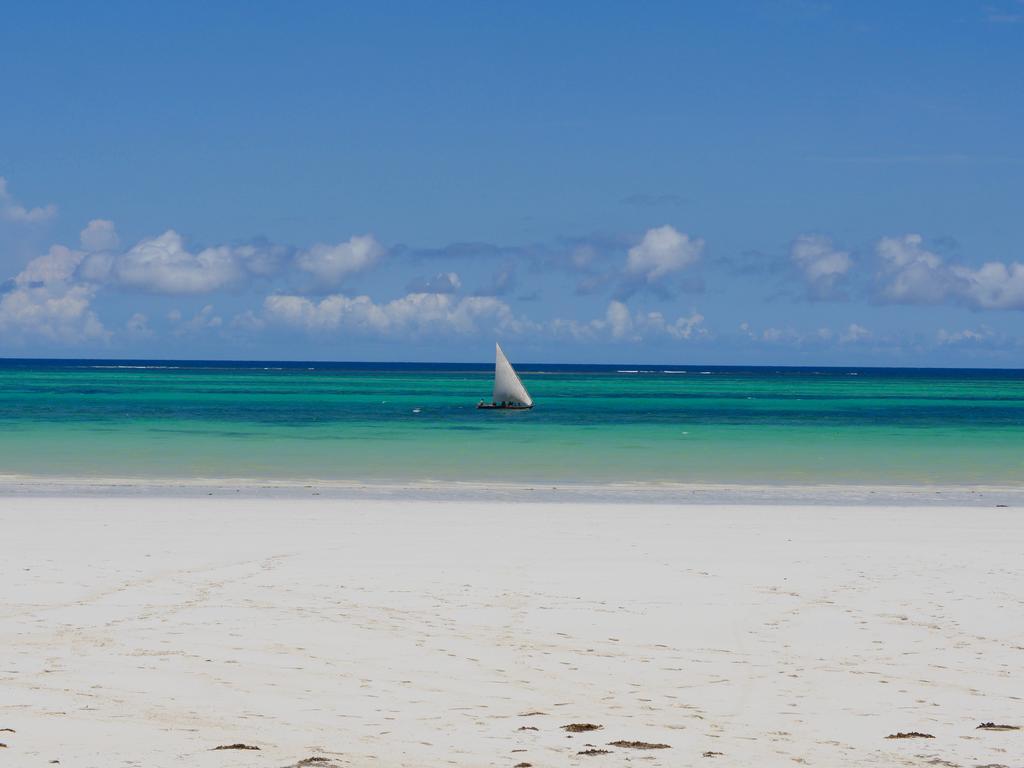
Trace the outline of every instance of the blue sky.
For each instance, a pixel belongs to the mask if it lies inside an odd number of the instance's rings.
[[[1021,366],[1024,347],[1024,1],[862,2],[767,1],[729,3],[11,3],[0,28],[0,355],[485,361],[498,337],[514,359],[530,361]]]

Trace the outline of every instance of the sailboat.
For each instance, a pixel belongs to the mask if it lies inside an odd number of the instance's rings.
[[[492,402],[487,404],[482,400],[478,403],[477,408],[484,409],[530,410],[533,406],[533,401],[519,377],[503,352],[500,345],[496,343],[496,352],[495,375]]]

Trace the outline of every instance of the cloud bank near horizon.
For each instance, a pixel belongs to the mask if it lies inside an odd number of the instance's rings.
[[[851,348],[1022,350],[1022,340],[982,322],[958,327],[942,321],[929,330],[906,333],[874,327],[862,316],[883,307],[952,307],[980,314],[1024,311],[1024,262],[991,260],[973,264],[940,255],[919,232],[879,236],[868,248],[843,247],[822,233],[798,233],[752,280],[732,272],[712,241],[664,223],[638,233],[577,237],[554,243],[517,246],[458,242],[438,249],[386,244],[371,233],[356,233],[343,240],[300,247],[257,240],[196,246],[174,228],[124,245],[113,220],[96,218],[86,222],[73,246],[56,243],[0,280],[0,330],[4,352],[40,353],[50,349],[113,353],[123,349],[159,349],[162,339],[205,338],[257,350],[265,334],[299,335],[311,340],[457,340],[482,335],[585,346],[698,345],[725,343],[741,350],[748,347],[847,350]],[[56,205],[25,207],[0,177],[0,218],[11,239],[22,228],[37,231],[56,218]],[[806,316],[806,306],[833,306],[829,323],[759,321],[751,317],[758,301],[768,307],[786,302]],[[697,307],[733,291],[743,294],[739,301],[719,300],[715,311]]]

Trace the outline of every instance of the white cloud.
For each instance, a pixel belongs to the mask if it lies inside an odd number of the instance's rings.
[[[506,266],[495,273],[492,278],[489,284],[478,289],[473,293],[478,296],[503,296],[509,294],[515,287],[517,283],[515,267]]]
[[[125,322],[125,329],[129,335],[138,338],[146,338],[151,337],[153,333],[148,324],[148,319],[145,314],[136,312]]]
[[[684,269],[699,259],[704,243],[701,239],[690,239],[688,235],[679,232],[671,226],[666,225],[648,230],[639,244],[629,249],[626,264],[627,273],[644,279],[649,283],[653,283],[674,272]]]
[[[56,215],[57,209],[52,203],[42,207],[27,208],[16,201],[7,189],[7,181],[4,177],[0,177],[0,219],[20,223],[37,223],[51,219]]]
[[[940,256],[924,248],[922,237],[916,233],[896,238],[884,238],[879,242],[877,250],[883,262],[883,296],[888,300],[907,303],[936,303],[951,300],[979,309],[1024,309],[1024,265],[1020,262],[1007,263],[996,261],[988,262],[976,269],[968,266],[946,264]]]
[[[266,321],[252,310],[247,310],[235,315],[231,321],[231,327],[238,330],[252,332],[261,330],[266,326]]]
[[[588,269],[597,261],[598,255],[597,249],[591,244],[582,244],[573,248],[569,255],[569,263],[573,269],[580,270],[584,270]]]
[[[252,275],[264,277],[271,276],[279,270],[281,258],[289,249],[285,247],[268,244],[246,244],[229,247],[235,259],[246,272]]]
[[[851,323],[843,333],[841,333],[839,339],[841,343],[855,343],[870,338],[872,335],[870,331],[864,327],[856,323]]]
[[[891,301],[911,303],[933,303],[942,301],[951,292],[953,285],[950,273],[944,268],[941,257],[923,248],[923,238],[917,234],[908,234],[901,237],[887,237],[880,240],[877,246],[877,251],[883,262],[883,296]]]
[[[668,322],[661,312],[631,313],[626,304],[617,300],[612,300],[607,307],[604,317],[582,322],[574,320],[556,319],[537,327],[541,330],[545,330],[555,336],[566,335],[580,341],[598,341],[605,340],[639,342],[647,338],[666,337],[675,340],[685,340],[708,336],[708,331],[703,326],[704,317],[695,311],[688,316],[682,316]]]
[[[633,321],[628,308],[624,303],[614,300],[610,302],[606,312],[606,323],[611,332],[612,338],[618,340],[633,336]]]
[[[184,321],[181,311],[176,309],[168,313],[168,318],[175,326],[173,332],[177,335],[193,334],[205,331],[219,329],[223,324],[223,318],[215,314],[214,306],[207,304],[190,319]]]
[[[941,329],[937,332],[936,337],[938,344],[943,345],[952,345],[964,343],[976,343],[986,341],[994,337],[994,332],[985,326],[978,330],[965,329],[960,331],[951,332]]]
[[[118,247],[119,239],[113,222],[108,220],[94,219],[80,232],[80,241],[83,249],[90,252],[114,250]]]
[[[970,305],[983,309],[1024,309],[1024,264],[1016,261],[1008,265],[1001,262],[989,262],[974,270],[966,267],[954,266],[950,270],[958,281],[958,290]]]
[[[771,326],[766,328],[759,333],[748,322],[744,322],[738,327],[742,334],[753,341],[774,344],[785,342],[801,344],[808,338],[815,340],[824,340],[823,332],[831,332],[824,328],[819,329],[812,336],[808,337],[792,328],[782,328]]]
[[[38,284],[55,284],[71,281],[84,256],[82,252],[72,250],[60,245],[53,245],[48,253],[32,259],[14,279],[15,284],[21,286],[32,286]]]
[[[493,297],[469,297],[457,299],[449,294],[411,293],[403,297],[379,305],[366,295],[351,297],[336,293],[316,302],[299,295],[271,295],[264,300],[264,313],[270,319],[290,326],[321,332],[344,330],[373,335],[390,336],[434,332],[444,334],[468,335],[478,331],[486,322],[488,329],[517,332],[520,327],[507,304]]]
[[[697,312],[693,312],[688,316],[681,316],[670,322],[664,318],[660,312],[649,312],[633,323],[646,333],[650,332],[656,335],[663,334],[675,340],[686,340],[706,336],[708,331],[702,327],[704,316]]]
[[[768,327],[758,333],[748,322],[742,322],[739,327],[740,333],[753,341],[771,344],[787,344],[800,346],[826,344],[837,339],[841,344],[850,343],[870,338],[872,334],[865,328],[855,323],[851,323],[846,329],[838,334],[829,327],[819,327],[811,331],[803,331],[788,327]]]
[[[113,260],[111,274],[118,283],[130,287],[161,293],[196,293],[207,292],[230,284],[240,279],[244,273],[236,255],[230,247],[224,246],[204,249],[197,254],[190,253],[184,246],[182,237],[172,229],[157,237],[141,241],[128,251]]]
[[[0,330],[8,337],[16,333],[23,340],[39,337],[59,343],[72,343],[90,340],[106,340],[110,336],[90,306],[96,290],[94,285],[74,282],[74,274],[83,257],[82,253],[60,246],[53,246],[48,253],[33,260],[12,280],[14,288],[0,295]]]
[[[31,288],[19,288],[0,296],[0,329],[6,333],[10,331],[19,331],[28,336],[39,336],[55,342],[70,343],[88,340],[102,340],[110,336],[89,306],[96,290],[92,286],[80,284],[68,286],[39,286]]]
[[[387,303],[377,303],[367,296],[350,297],[342,294],[335,294],[316,301],[300,295],[270,295],[264,301],[263,315],[269,321],[314,332],[346,331],[377,336],[406,336],[414,334],[469,335],[485,331],[494,331],[506,334],[544,334],[556,337],[568,336],[578,341],[614,341],[637,342],[649,337],[684,340],[706,336],[702,315],[697,312],[668,321],[660,312],[634,313],[621,301],[611,301],[602,317],[587,322],[559,319],[543,322],[535,322],[515,316],[507,304],[493,296],[474,296],[457,299],[448,294],[413,293]],[[259,328],[258,318],[241,316],[235,319],[240,327]]]
[[[269,246],[242,245],[238,246],[223,245],[205,248],[194,254],[186,248],[182,236],[171,229],[159,236],[140,241],[124,254],[113,254],[106,252],[92,253],[85,260],[80,271],[83,278],[99,282],[108,282],[156,293],[177,294],[205,293],[232,285],[251,275],[270,275],[275,269],[281,249]],[[104,226],[92,227],[83,232],[83,243],[87,231],[94,245],[101,241],[110,244],[117,234]]]
[[[86,253],[77,269],[78,276],[85,281],[98,284],[106,282],[111,279],[111,273],[115,258],[115,253],[105,252]]]
[[[412,293],[455,293],[461,288],[462,284],[461,280],[458,274],[454,272],[445,272],[436,274],[432,277],[420,277],[410,281],[408,288]]]
[[[333,245],[325,244],[318,244],[305,251],[299,253],[296,257],[296,264],[302,270],[311,274],[326,285],[337,285],[350,275],[365,270],[377,262],[387,252],[372,235],[354,236],[345,242]]]
[[[835,249],[829,239],[820,235],[805,234],[797,237],[791,248],[791,259],[802,272],[812,296],[823,298],[832,293],[838,280],[848,272],[852,264],[849,253]]]

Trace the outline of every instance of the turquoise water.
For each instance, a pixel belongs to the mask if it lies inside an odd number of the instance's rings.
[[[290,363],[120,363],[105,361],[5,361],[0,361],[0,474],[141,477],[260,477],[394,481],[436,479],[583,482],[656,481],[750,483],[979,483],[1024,485],[1024,372],[872,369],[676,368],[625,366],[518,366],[538,406],[531,412],[476,411],[474,403],[490,394],[492,370],[489,366]]]

